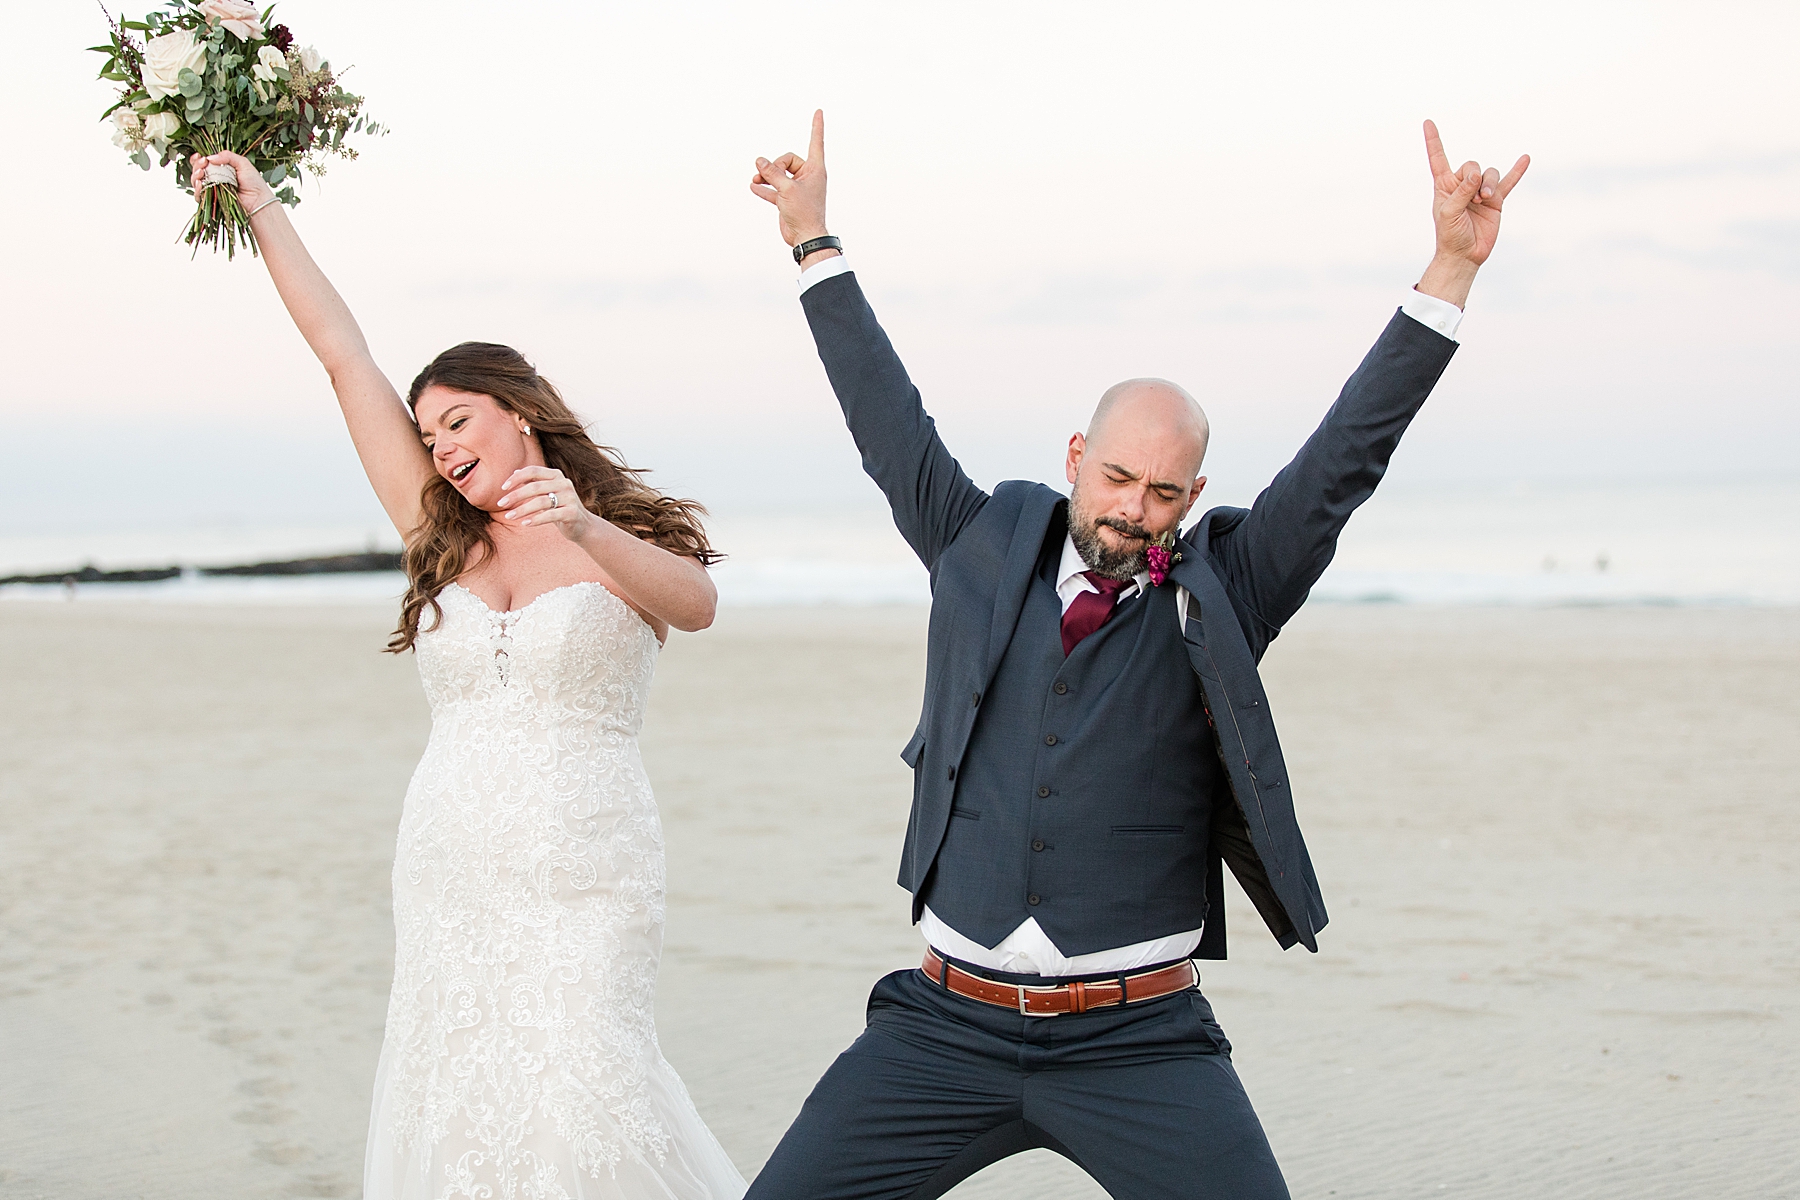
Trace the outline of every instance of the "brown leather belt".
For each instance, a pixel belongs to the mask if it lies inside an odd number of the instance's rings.
[[[956,994],[997,1006],[1016,1010],[1022,1015],[1046,1017],[1147,1001],[1190,989],[1199,983],[1198,972],[1191,961],[1184,961],[1161,969],[1104,980],[1035,987],[1009,984],[983,978],[948,964],[928,946],[921,969],[926,978]]]

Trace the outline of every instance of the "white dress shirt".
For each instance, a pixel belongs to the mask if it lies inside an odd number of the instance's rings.
[[[996,971],[1051,977],[1126,971],[1190,956],[1200,942],[1201,930],[1197,929],[1106,950],[1071,956],[1064,955],[1034,919],[1029,917],[991,949],[957,932],[927,907],[923,911],[919,928],[929,944],[948,957]],[[1446,301],[1411,290],[1400,307],[1405,315],[1447,338],[1456,340],[1464,310]],[[1099,591],[1085,576],[1086,567],[1071,537],[1066,535],[1055,586],[1064,613],[1080,593]],[[802,293],[822,281],[851,270],[847,257],[841,254],[814,263],[800,274],[799,286]],[[1148,572],[1138,575],[1118,596],[1120,604],[1149,588]],[[1184,627],[1189,596],[1185,588],[1176,587],[1177,619]]]

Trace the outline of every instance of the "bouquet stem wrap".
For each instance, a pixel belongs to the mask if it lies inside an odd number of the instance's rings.
[[[232,260],[240,244],[256,256],[257,246],[248,215],[237,197],[238,174],[229,165],[213,164],[207,167],[201,180],[196,183],[197,207],[182,239],[197,252],[200,245],[208,245],[216,252],[222,248]],[[218,147],[199,150],[206,154],[217,153]]]

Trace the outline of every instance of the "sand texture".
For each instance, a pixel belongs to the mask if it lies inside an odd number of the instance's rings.
[[[1494,610],[1319,606],[1300,615],[1264,665],[1301,815],[1333,918],[1318,955],[1279,951],[1234,892],[1231,957],[1204,980],[1296,1197],[1800,1197],[1800,699],[1800,613],[1782,610]],[[0,1199],[193,1200],[355,1196],[393,948],[386,893],[399,803],[429,721],[412,662],[377,654],[393,614],[386,609],[182,609],[83,601],[0,606]],[[893,878],[911,785],[897,754],[916,717],[924,627],[918,610],[739,611],[664,653],[644,742],[671,855],[668,943],[659,1010],[664,1048],[729,1151],[753,1174],[825,1065],[859,1030],[865,994],[879,973],[916,964],[919,942]],[[1062,1200],[1102,1195],[1075,1169],[1043,1152],[993,1167],[953,1194]]]

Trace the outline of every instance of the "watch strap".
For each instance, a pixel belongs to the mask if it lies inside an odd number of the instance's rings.
[[[807,256],[820,250],[831,249],[842,251],[842,243],[840,238],[828,235],[821,237],[807,240],[797,244],[793,247],[793,253],[796,264],[802,262]]]

